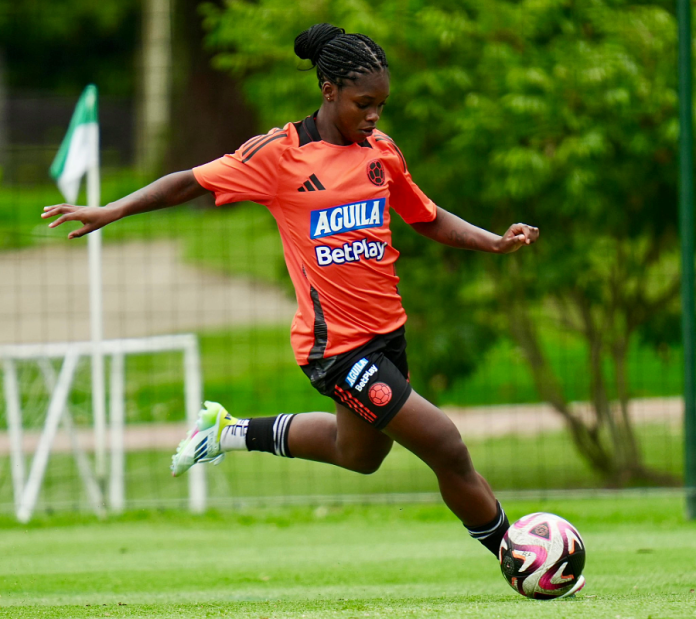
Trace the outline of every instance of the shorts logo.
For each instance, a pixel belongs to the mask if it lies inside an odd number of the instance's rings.
[[[389,403],[392,397],[392,389],[386,384],[382,382],[379,382],[372,385],[369,390],[368,395],[372,403],[377,406],[384,406]]]
[[[373,160],[368,163],[367,168],[367,174],[369,179],[373,184],[377,186],[381,186],[384,184],[385,180],[384,172],[382,164],[380,160]]]
[[[372,376],[378,371],[378,367],[373,364],[369,369],[365,371],[359,383],[355,388],[358,392],[362,392]]]
[[[384,221],[385,197],[379,199],[332,207],[325,209],[311,211],[310,222],[310,238],[314,239],[366,228],[382,227]]]
[[[360,374],[365,367],[368,363],[368,361],[365,357],[356,362],[353,366],[345,379],[347,384],[353,387]]]
[[[366,238],[350,243],[345,243],[341,247],[319,246],[315,246],[315,252],[319,266],[328,266],[332,264],[342,264],[361,260],[361,257],[367,260],[374,259],[381,261],[384,256],[387,245],[387,242],[372,241],[368,242]]]

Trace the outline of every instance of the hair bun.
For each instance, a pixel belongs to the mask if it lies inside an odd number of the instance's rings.
[[[339,28],[327,23],[323,23],[314,25],[297,36],[294,43],[294,49],[295,53],[300,59],[311,59],[312,65],[316,65],[317,61],[322,50],[327,43],[338,36],[345,33],[344,28]]]

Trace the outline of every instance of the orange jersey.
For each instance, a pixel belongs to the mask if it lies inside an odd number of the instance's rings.
[[[407,318],[397,289],[398,279],[394,265],[400,253],[393,247],[390,226],[390,209],[394,210],[408,223],[433,221],[436,216],[436,207],[412,180],[401,152],[386,134],[376,131],[362,143],[340,146],[321,141],[313,117],[300,121],[249,140],[234,153],[193,169],[197,182],[215,194],[216,205],[247,200],[265,205],[275,218],[282,240],[285,260],[296,292],[298,307],[292,326],[291,339],[297,361],[300,365],[349,351],[365,343],[377,334],[389,333],[403,325]]]

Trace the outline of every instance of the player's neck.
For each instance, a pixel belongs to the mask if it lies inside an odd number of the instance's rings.
[[[323,104],[316,115],[316,126],[322,140],[330,144],[344,146],[352,144],[352,142],[347,141],[340,132],[330,117],[331,116]]]

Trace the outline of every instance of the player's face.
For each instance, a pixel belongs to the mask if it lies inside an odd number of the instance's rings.
[[[349,80],[345,82],[343,88],[334,90],[336,95],[333,119],[335,125],[346,143],[362,142],[374,131],[389,94],[389,76],[387,70],[381,70],[360,75],[356,80]]]

